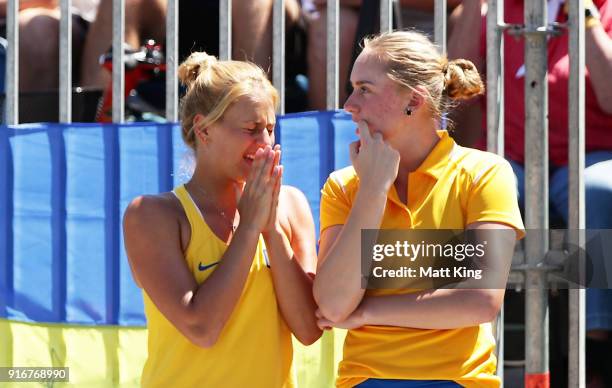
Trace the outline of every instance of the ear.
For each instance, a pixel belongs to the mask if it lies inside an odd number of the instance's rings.
[[[424,105],[426,101],[424,97],[426,93],[424,89],[420,87],[416,87],[410,94],[409,101],[406,108],[408,108],[414,112],[420,108]]]
[[[206,143],[208,140],[208,128],[203,128],[201,124],[204,120],[205,118],[206,117],[201,114],[195,114],[192,123],[193,130],[195,134],[199,139],[202,143]]]

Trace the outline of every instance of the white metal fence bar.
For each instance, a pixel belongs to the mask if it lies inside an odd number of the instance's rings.
[[[273,64],[272,68],[273,72],[273,83],[275,87],[279,92],[280,102],[277,113],[281,115],[285,113],[285,0],[275,0],[273,8]]]
[[[575,247],[581,247],[580,252],[584,252],[585,244],[585,189],[583,175],[585,163],[585,40],[585,22],[584,3],[580,1],[571,1],[569,5],[569,58],[570,62],[569,83],[569,180],[569,214],[568,227],[570,231],[570,243]],[[584,289],[571,289],[569,293],[569,338],[568,387],[585,387],[585,309],[586,301]],[[584,280],[584,267],[580,267],[580,280]]]
[[[504,56],[503,33],[502,27],[504,23],[503,14],[503,0],[488,2],[486,21],[486,52],[487,74],[486,80],[487,138],[487,150],[503,157],[504,153],[504,84],[504,69],[503,62]],[[504,354],[505,350],[504,325],[504,307],[503,304],[496,320],[497,357],[498,361],[496,374],[503,383],[504,377]]]
[[[529,268],[533,268],[539,265],[549,250],[548,219],[548,123],[547,116],[548,110],[547,59],[547,37],[546,33],[547,15],[546,0],[526,1],[524,7],[525,29],[525,107],[525,226],[530,231],[526,239],[526,257]],[[525,306],[526,312],[525,317],[526,387],[536,386],[530,383],[536,378],[546,377],[549,372],[548,338],[548,296],[546,284],[547,274],[543,271],[527,270],[526,275]]]
[[[486,96],[487,102],[487,150],[496,153],[502,157],[504,153],[504,68],[503,64],[504,56],[503,31],[504,18],[503,14],[504,4],[502,0],[488,2],[488,7],[486,23],[487,33],[486,51],[487,74]]]
[[[177,74],[179,61],[178,52],[178,0],[168,0],[167,5],[166,28],[166,50],[165,54],[166,62],[166,101],[165,105],[167,121],[174,122],[179,121],[178,106],[178,78]]]
[[[59,121],[63,123],[70,123],[72,119],[72,31],[71,0],[61,0],[60,7],[60,34],[59,39],[60,43],[59,64]]]
[[[115,123],[123,123],[125,119],[124,106],[125,99],[124,96],[125,83],[124,78],[125,73],[124,62],[124,46],[125,0],[113,0],[113,31],[112,54],[112,121]]]
[[[326,82],[326,106],[327,110],[334,110],[338,108],[339,94],[339,46],[339,34],[338,30],[339,24],[339,0],[327,0],[327,38],[326,59],[327,63]]]
[[[446,54],[447,50],[446,48],[447,20],[447,0],[435,0],[434,11],[434,40],[440,49],[441,54]]]
[[[393,27],[393,11],[392,4],[393,0],[380,0],[380,32],[386,32],[391,31]]]
[[[231,0],[220,0],[219,3],[219,60],[230,60],[232,57],[232,49],[231,45],[232,39],[231,28],[232,30],[232,22],[231,18],[232,12],[232,4]]]
[[[9,0],[7,6],[7,37],[8,45],[7,52],[6,75],[6,92],[5,96],[6,102],[6,124],[11,125],[18,124],[19,120],[19,106],[18,102],[19,78],[19,57],[18,53],[19,41],[19,27],[18,16],[19,0]]]

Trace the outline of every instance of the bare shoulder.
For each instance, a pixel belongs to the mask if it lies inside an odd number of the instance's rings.
[[[282,185],[280,193],[279,201],[282,205],[294,210],[304,209],[310,211],[309,203],[306,197],[302,191],[296,187],[287,185]]]
[[[171,193],[164,193],[157,195],[145,195],[139,196],[133,199],[128,206],[125,212],[124,219],[124,223],[125,229],[134,226],[146,229],[155,227],[165,223],[180,218],[181,214],[181,208],[179,203],[175,196]]]
[[[142,286],[140,279],[143,275],[139,272],[144,268],[156,268],[152,264],[168,267],[168,260],[177,263],[181,263],[182,251],[189,237],[188,222],[178,199],[171,192],[158,195],[150,195],[140,196],[133,199],[126,209],[123,221],[124,241],[127,256],[137,283]]]

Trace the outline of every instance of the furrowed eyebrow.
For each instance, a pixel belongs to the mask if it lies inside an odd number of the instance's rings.
[[[374,83],[370,81],[366,80],[360,80],[358,81],[352,82],[353,87],[357,87],[363,85],[374,85]]]

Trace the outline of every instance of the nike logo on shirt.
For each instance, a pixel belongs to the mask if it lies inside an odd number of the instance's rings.
[[[204,271],[220,263],[219,262],[219,261],[206,265],[204,265],[200,262],[198,267],[199,271]]]

